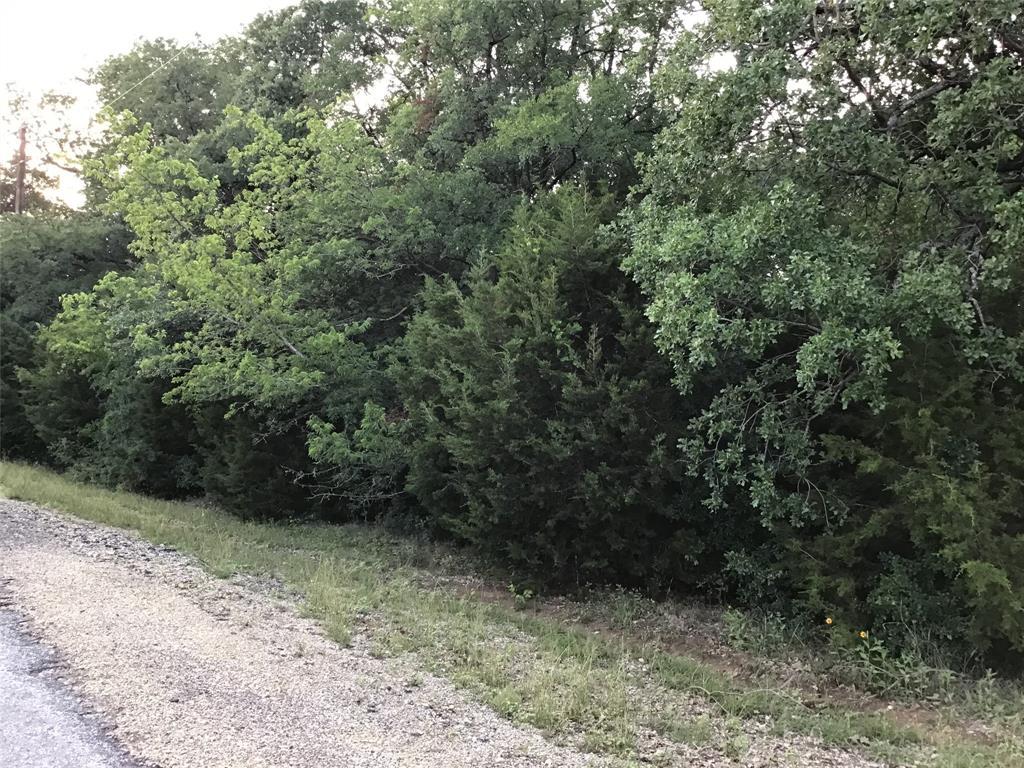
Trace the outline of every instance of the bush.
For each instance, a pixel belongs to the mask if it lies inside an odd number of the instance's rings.
[[[310,463],[305,443],[305,434],[299,425],[281,426],[258,414],[240,413],[225,419],[225,409],[211,406],[204,409],[197,419],[196,447],[200,466],[199,478],[202,490],[218,505],[246,519],[281,519],[315,514],[318,510],[317,504],[309,499],[308,491],[297,482],[300,475],[309,471]]]
[[[0,247],[3,263],[0,272],[0,406],[0,454],[23,459],[42,460],[46,455],[46,445],[36,433],[26,412],[26,395],[19,377],[19,369],[32,368],[37,353],[35,339],[38,330],[58,313],[61,295],[87,289],[108,271],[123,269],[128,265],[127,232],[115,223],[93,214],[46,212],[31,216],[0,215]]]
[[[673,451],[683,422],[684,406],[670,385],[668,367],[654,349],[649,325],[641,318],[635,290],[617,270],[615,240],[601,226],[608,217],[607,204],[576,189],[564,189],[522,207],[500,250],[477,264],[464,291],[452,282],[431,282],[425,290],[422,310],[410,324],[402,346],[405,366],[397,376],[414,435],[409,486],[439,528],[531,572],[552,579],[671,583],[690,577],[705,553],[705,538],[689,531],[695,523],[691,495]]]
[[[49,461],[83,478],[101,484],[165,496],[180,496],[196,492],[197,475],[193,449],[194,423],[181,405],[169,406],[162,399],[170,384],[161,376],[142,376],[137,365],[137,355],[127,331],[145,310],[125,299],[124,288],[132,279],[111,277],[102,282],[93,293],[66,296],[62,313],[38,335],[35,363],[19,375],[28,416],[39,439],[46,445]]]

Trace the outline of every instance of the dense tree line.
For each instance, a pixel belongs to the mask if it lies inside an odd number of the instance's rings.
[[[174,496],[206,495],[241,514],[266,518],[382,519],[467,543],[520,571],[553,584],[623,583],[662,593],[706,594],[869,627],[898,651],[925,634],[998,663],[1019,661],[1024,651],[1024,31],[1018,2],[923,3],[912,0],[709,0],[700,8],[671,0],[404,0],[307,2],[257,19],[239,37],[185,50],[166,40],[143,42],[93,73],[103,100],[117,102],[87,160],[87,208],[3,216],[3,452],[48,462],[100,483]]]

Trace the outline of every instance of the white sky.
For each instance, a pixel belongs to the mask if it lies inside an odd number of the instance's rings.
[[[93,92],[76,79],[111,55],[128,51],[139,38],[167,37],[184,42],[193,41],[198,33],[204,42],[211,42],[222,36],[238,33],[246,23],[260,13],[293,5],[298,0],[166,0],[162,2],[119,0],[7,0],[0,17],[3,38],[0,42],[0,86],[11,82],[18,90],[38,95],[50,89],[79,96],[79,105],[74,115],[75,123],[84,130],[97,106]],[[6,112],[6,99],[0,102],[0,157],[5,162],[15,153],[17,145],[17,126]],[[59,195],[73,205],[80,197],[74,184],[64,177]]]

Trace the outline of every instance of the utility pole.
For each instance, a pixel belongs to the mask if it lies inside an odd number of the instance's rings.
[[[19,148],[16,172],[14,211],[17,215],[23,213],[26,163],[26,128],[23,124],[19,130]]]

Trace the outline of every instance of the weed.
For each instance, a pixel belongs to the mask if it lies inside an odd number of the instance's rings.
[[[513,583],[509,583],[507,589],[512,596],[516,607],[521,610],[525,609],[534,601],[537,596],[534,590],[530,588],[518,587]]]
[[[858,640],[851,645],[836,644],[832,650],[838,659],[832,673],[835,677],[878,695],[911,698],[924,698],[942,691],[949,690],[956,675],[950,670],[930,668],[918,656],[908,653],[892,654],[884,642],[861,631]]]
[[[729,645],[739,650],[761,656],[769,657],[792,654],[794,650],[804,645],[803,630],[792,621],[775,612],[759,611],[746,612],[728,608],[723,615],[723,620]]]
[[[712,719],[705,714],[691,718],[680,719],[668,718],[652,723],[652,727],[658,732],[676,742],[696,747],[701,747],[710,743],[715,738],[715,729]]]
[[[418,688],[422,686],[424,681],[422,675],[416,673],[409,677],[406,682],[406,687],[411,689]]]

